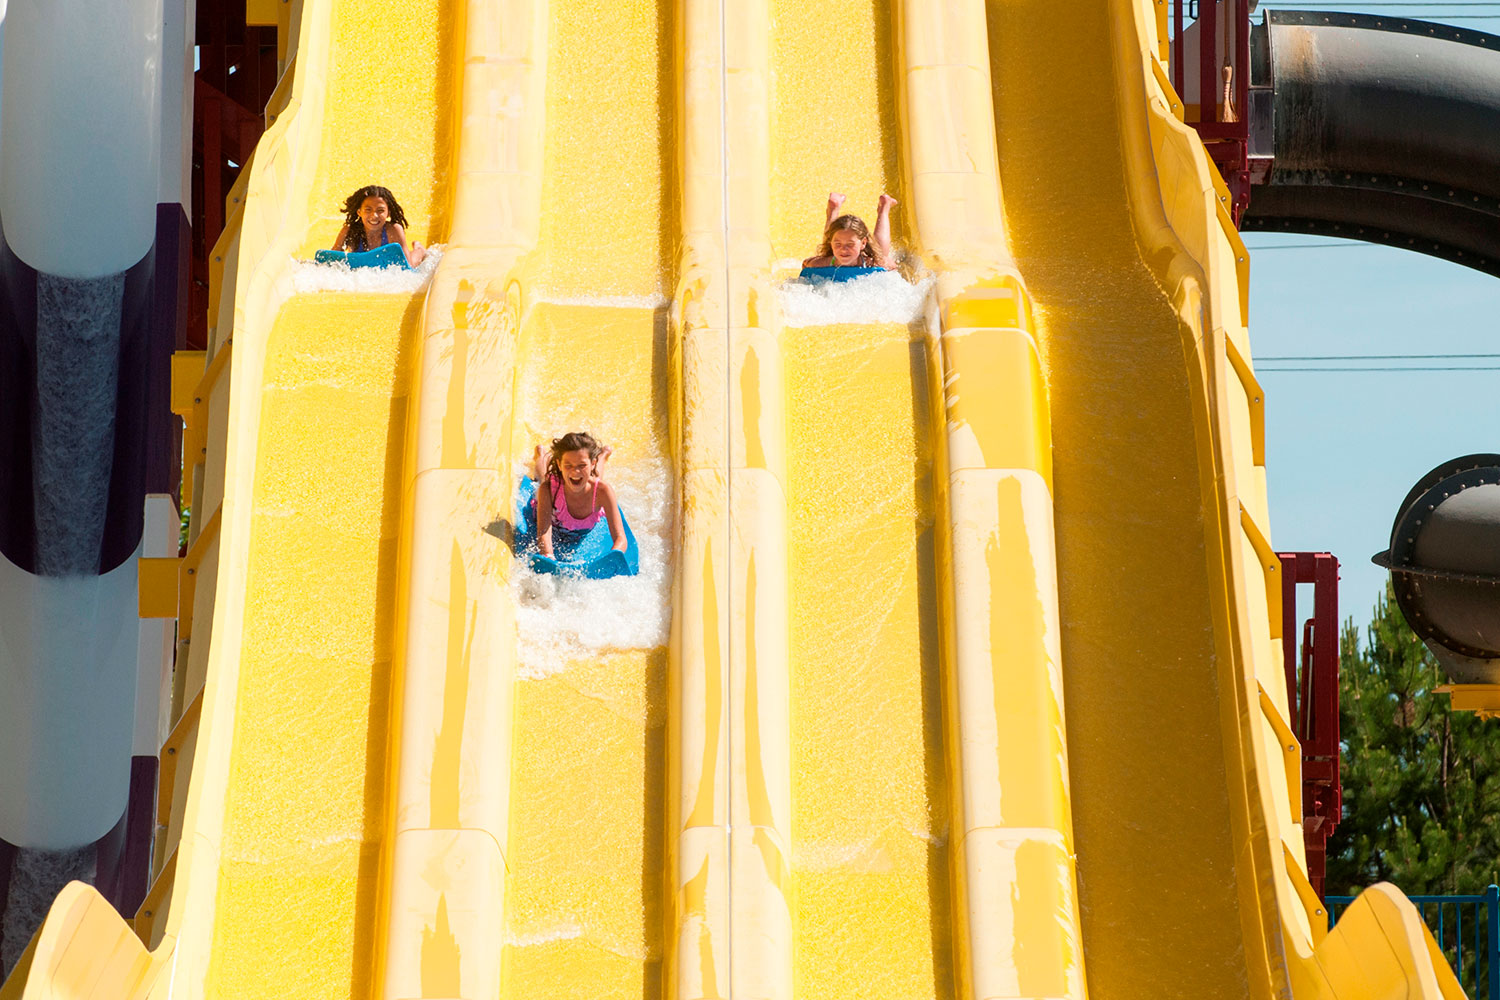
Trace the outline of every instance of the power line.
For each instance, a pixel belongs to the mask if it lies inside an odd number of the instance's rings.
[[[1464,354],[1407,354],[1373,355],[1285,356],[1262,356],[1255,360],[1266,362],[1325,361],[1403,360],[1500,359],[1500,353],[1466,353]]]
[[[1356,1],[1352,6],[1380,8],[1429,8],[1486,7],[1491,8],[1500,6],[1495,0],[1456,0],[1454,2],[1440,2],[1440,0],[1421,0],[1409,3],[1395,2],[1360,2]],[[1299,3],[1295,2],[1278,2],[1273,5],[1277,8],[1306,7],[1311,9],[1320,10],[1326,7],[1326,3]]]
[[[1364,373],[1379,372],[1473,372],[1500,371],[1500,366],[1481,366],[1471,367],[1459,366],[1447,367],[1399,366],[1387,367],[1330,366],[1326,367],[1308,367],[1256,368],[1256,374],[1324,372]]]
[[[1350,238],[1344,238],[1341,242],[1321,243],[1302,243],[1274,244],[1255,246],[1247,244],[1247,248],[1252,251],[1295,249],[1367,249],[1387,246],[1384,244],[1362,241]]]

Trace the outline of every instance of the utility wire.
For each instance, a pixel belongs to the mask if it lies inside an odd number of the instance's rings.
[[[1324,372],[1362,373],[1379,372],[1475,372],[1500,371],[1500,366],[1483,366],[1467,367],[1461,366],[1445,367],[1403,366],[1381,367],[1339,366],[1325,367],[1282,367],[1256,368],[1256,374]]]
[[[1362,241],[1352,238],[1341,238],[1342,242],[1320,243],[1300,243],[1257,245],[1247,245],[1247,249],[1252,251],[1297,249],[1365,249],[1388,246],[1384,244]],[[1400,247],[1388,247],[1394,249],[1405,249]]]
[[[1476,353],[1472,354],[1407,354],[1373,355],[1285,356],[1259,356],[1256,361],[1273,362],[1330,361],[1401,360],[1480,359],[1500,359],[1500,353]]]
[[[1500,3],[1489,0],[1455,0],[1455,2],[1434,2],[1427,0],[1409,3],[1391,2],[1372,2],[1368,3],[1356,1],[1352,6],[1379,8],[1453,8],[1484,7],[1489,8],[1500,7]],[[1302,7],[1317,10],[1326,9],[1327,3],[1274,2],[1267,5],[1279,9]]]

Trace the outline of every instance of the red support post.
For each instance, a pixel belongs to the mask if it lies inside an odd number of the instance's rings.
[[[1218,52],[1218,8],[1220,0],[1200,0],[1198,24],[1199,62],[1199,123],[1213,123],[1221,120],[1218,103],[1218,96],[1221,88]]]
[[[1189,78],[1198,81],[1198,121],[1189,123],[1197,130],[1230,192],[1229,211],[1237,226],[1250,202],[1249,148],[1250,0],[1197,0],[1198,65],[1187,67],[1185,14],[1190,0],[1173,0],[1171,59],[1171,80],[1179,96],[1185,99],[1184,88]],[[1223,74],[1226,68],[1232,73],[1229,100],[1224,102]],[[1220,51],[1220,31],[1224,33],[1225,49]]]
[[[1304,842],[1310,883],[1321,897],[1326,869],[1326,843],[1341,819],[1339,689],[1338,561],[1329,553],[1294,552],[1278,554],[1283,571],[1283,649],[1291,722],[1301,744]],[[1313,616],[1297,629],[1297,584],[1310,582],[1314,587]],[[1297,639],[1299,632],[1304,637],[1299,651]]]
[[[1185,59],[1184,34],[1185,22],[1184,10],[1187,0],[1177,0],[1173,5],[1173,17],[1171,57],[1172,85],[1180,98],[1184,91],[1185,71],[1184,67]]]
[[[192,285],[187,336],[187,347],[199,349],[206,347],[209,258],[226,222],[224,200],[263,130],[263,109],[276,83],[276,27],[250,26],[245,23],[245,0],[198,0],[196,7],[196,38],[200,57],[194,90],[194,165],[192,219],[193,238]]]

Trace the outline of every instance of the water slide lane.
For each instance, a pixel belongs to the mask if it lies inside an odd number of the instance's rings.
[[[1321,996],[1461,996],[1412,906],[1387,886],[1362,895],[1362,909],[1329,933],[1302,871],[1298,761],[1282,751],[1288,731],[1279,648],[1279,581],[1267,536],[1260,402],[1245,334],[1245,252],[1219,204],[1223,196],[1195,135],[1172,116],[1175,101],[1156,56],[1159,22],[1146,4],[1117,0],[1092,7],[1023,2],[987,4],[1000,165],[1011,247],[1033,294],[1052,404],[1062,639],[1083,938],[1091,987],[1110,996],[1272,995]],[[1111,68],[1095,77],[1070,71],[1079,64]]]
[[[505,996],[641,997],[659,989],[662,955],[662,861],[667,619],[669,602],[672,475],[667,455],[666,300],[674,238],[666,184],[675,157],[667,114],[674,88],[672,3],[667,0],[555,0],[550,5],[540,242],[518,272],[523,311],[515,369],[515,425],[505,475],[529,464],[533,446],[574,430],[587,430],[614,449],[607,473],[642,545],[642,576],[599,583],[550,583],[515,568],[518,627],[503,962]]]
[[[934,555],[933,434],[926,326],[887,323],[789,327],[782,332],[789,576],[790,708],[794,977],[797,996],[942,996],[952,991],[948,818],[938,655],[939,635]],[[873,223],[876,198],[884,191],[905,202],[893,8],[887,1],[797,3],[771,3],[771,243],[776,260],[797,260],[815,253],[829,190],[847,194],[845,209]],[[908,236],[909,209],[902,207],[893,218],[894,238]]]
[[[464,74],[466,131],[506,73],[529,74],[548,59],[542,172],[523,163],[496,163],[461,204],[454,242],[489,248],[440,271],[425,317],[411,297],[320,296],[246,309],[236,326],[236,419],[231,424],[214,666],[168,938],[178,942],[178,990],[253,994],[277,968],[298,993],[454,996],[476,988],[464,961],[504,943],[504,995],[632,995],[655,991],[662,926],[676,936],[679,966],[699,917],[716,918],[680,881],[664,921],[657,797],[717,772],[728,748],[742,796],[750,773],[775,771],[751,714],[734,738],[702,728],[726,692],[686,691],[727,653],[732,705],[774,709],[776,691],[752,693],[754,653],[782,592],[791,652],[785,728],[791,822],[774,815],[754,835],[774,882],[771,842],[790,829],[790,872],[777,891],[748,901],[735,853],[735,941],[780,906],[789,932],[774,939],[801,993],[1015,994],[984,981],[971,952],[1009,953],[996,964],[1027,995],[1081,995],[1066,854],[1040,883],[973,878],[969,715],[944,718],[940,682],[961,685],[974,658],[958,609],[981,597],[990,607],[989,642],[1016,626],[1038,627],[1036,647],[990,648],[997,718],[1001,665],[1021,652],[1056,676],[1056,629],[1048,624],[1050,537],[1023,498],[986,544],[987,571],[958,559],[982,505],[965,500],[966,477],[1051,485],[1044,429],[1024,455],[987,451],[980,424],[995,415],[954,389],[996,370],[1045,413],[1025,334],[1044,343],[1057,444],[1058,546],[1064,576],[1062,630],[1089,977],[1110,994],[1262,990],[1276,975],[1267,941],[1279,932],[1299,997],[1380,995],[1380,986],[1455,998],[1410,905],[1384,889],[1366,895],[1309,961],[1317,928],[1287,888],[1268,839],[1301,843],[1275,788],[1281,760],[1246,703],[1258,675],[1279,676],[1268,637],[1250,634],[1245,585],[1254,545],[1221,543],[1229,495],[1259,518],[1264,480],[1233,463],[1220,467],[1232,439],[1239,466],[1254,428],[1219,404],[1223,370],[1199,359],[1184,373],[1184,332],[1242,330],[1229,245],[1199,235],[1186,242],[1211,291],[1168,302],[1163,275],[1179,278],[1184,254],[1143,254],[1139,152],[1126,156],[1135,109],[1118,110],[1108,86],[1073,85],[1045,42],[1061,15],[1098,63],[1129,83],[1129,0],[1102,12],[988,5],[1008,231],[1040,307],[1034,322],[999,247],[938,292],[939,312],[911,328],[900,324],[784,328],[763,385],[736,354],[741,493],[731,473],[719,498],[736,537],[774,522],[775,501],[746,469],[772,472],[784,502],[790,585],[735,575],[715,619],[712,587],[694,602],[704,641],[683,652],[680,621],[669,682],[662,643],[650,634],[593,645],[555,618],[527,621],[531,585],[475,521],[504,508],[512,476],[557,419],[589,422],[619,450],[612,474],[649,529],[669,538],[666,325],[660,303],[675,218],[660,193],[670,185],[668,107],[676,29],[666,3],[552,4],[545,54],[475,56],[473,23],[517,7],[473,0],[468,59],[494,73],[489,91]],[[725,345],[761,344],[759,295],[770,260],[802,257],[831,186],[850,192],[856,212],[889,190],[919,219],[904,235],[937,260],[955,251],[957,224],[927,207],[942,190],[899,130],[893,9],[881,1],[809,13],[773,2],[769,65],[776,85],[767,111],[770,179],[760,283],[735,303]],[[327,208],[363,179],[342,140],[382,101],[380,117],[404,122],[384,179],[417,217],[443,218],[457,15],[438,4],[400,10],[309,4],[303,40],[326,54],[358,51],[372,18],[409,41],[417,81],[394,73],[388,94],[331,59],[309,206],[291,205],[289,250],[310,252],[332,220]],[[500,793],[484,833],[505,855],[485,873],[436,846],[475,806],[459,786],[406,782],[406,754],[420,740],[392,736],[393,788],[384,787],[388,693],[406,726],[413,712],[420,600],[449,624],[435,733],[489,730],[513,697],[513,723],[498,744],[439,741],[448,774],[477,760],[504,765],[484,779]],[[1055,766],[1022,793],[1006,797],[997,827],[1065,847],[1061,720],[1013,751],[1046,746]],[[454,654],[490,615],[485,642],[516,673],[466,706]],[[435,561],[408,514],[427,490],[449,491],[445,531],[462,541]],[[406,895],[408,861],[451,863],[468,899]],[[276,303],[287,266],[267,254],[227,286]],[[839,95],[826,85],[830,31],[866,56],[839,63],[859,84]],[[671,980],[675,996],[725,995],[711,961]],[[1096,141],[1081,149],[1033,109],[1061,101],[1060,113],[1083,117]],[[59,901],[84,941],[105,921],[76,893]],[[683,552],[712,552],[684,483]],[[1007,543],[1033,561],[1034,589],[1005,585]],[[672,411],[674,441],[715,430],[691,405]],[[133,989],[154,981],[137,955],[108,960]],[[1011,327],[1023,335],[1002,371],[1004,352],[974,331]],[[442,461],[421,479],[421,432],[436,425]],[[426,324],[415,420],[408,420],[406,381]],[[679,596],[691,580],[719,587],[719,566],[676,570]],[[731,234],[734,202],[756,167],[730,171],[731,204],[718,207]],[[726,958],[723,937],[700,933],[698,959]],[[1123,654],[1119,636],[1149,631],[1164,641]],[[1152,124],[1156,154],[1194,162]],[[713,363],[681,374],[683,391],[706,387]],[[906,52],[908,101],[928,60]],[[686,107],[709,93],[681,66]],[[1020,688],[1049,719],[1047,684]],[[528,231],[519,202],[534,190],[539,217]],[[710,229],[685,201],[688,240]],[[855,462],[875,485],[846,496]],[[417,949],[399,983],[398,939]],[[853,555],[831,566],[832,530]],[[697,698],[697,721],[664,717]],[[467,334],[502,333],[488,355]],[[911,45],[917,1],[899,9]],[[391,885],[391,916],[381,917],[381,885]],[[725,38],[734,93],[737,45]],[[1034,936],[1038,924],[1058,928],[1054,940]]]
[[[179,768],[193,767],[185,820],[165,877],[173,886],[169,916],[143,924],[153,955],[131,953],[85,888],[70,887],[39,936],[27,995],[69,995],[85,981],[118,983],[121,996],[171,988],[179,995],[361,996],[373,983],[379,854],[385,827],[384,769],[409,355],[420,330],[420,299],[412,295],[295,294],[292,260],[328,244],[342,222],[341,201],[362,183],[382,182],[401,197],[414,239],[441,241],[446,235],[455,53],[455,2],[375,3],[309,2],[300,9],[295,81],[246,174],[220,255],[231,255],[212,349],[231,363],[210,402],[210,461],[194,487],[194,498],[219,513],[197,512],[194,528],[211,550],[202,569],[217,584],[199,592],[199,618],[193,655],[179,658],[185,721],[202,718]],[[378,48],[385,70],[372,74],[363,58],[372,38],[402,40]]]
[[[401,628],[393,750],[394,837],[387,856],[382,995],[642,996],[659,982],[665,655],[671,476],[665,457],[662,181],[670,158],[659,105],[672,53],[666,4],[473,0],[468,4],[453,241],[428,298],[407,484],[412,512],[403,551]],[[514,486],[535,445],[584,428],[615,448],[609,474],[642,544],[642,576],[588,584],[534,576],[503,544]]]
[[[265,332],[236,324],[236,355],[264,336],[265,364],[259,385],[241,387],[260,396],[254,467],[230,468],[225,479],[247,476],[251,483],[243,625],[236,651],[231,635],[214,636],[239,663],[210,961],[204,992],[250,996],[273,990],[328,997],[363,995],[373,979],[379,852],[385,832],[385,754],[409,367],[422,316],[420,296],[317,293],[288,299]],[[329,65],[317,170],[308,194],[308,225],[298,256],[308,256],[337,232],[342,199],[362,183],[379,182],[403,199],[412,238],[428,242],[446,238],[448,193],[446,168],[453,132],[457,3],[429,0],[417,4],[332,4]],[[371,38],[401,39],[401,45],[379,47],[384,71],[372,75],[363,56]]]

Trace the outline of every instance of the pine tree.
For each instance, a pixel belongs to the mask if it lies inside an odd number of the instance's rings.
[[[1390,881],[1410,895],[1478,893],[1500,879],[1500,730],[1500,721],[1487,722],[1470,713],[1450,711],[1448,697],[1433,691],[1446,680],[1435,659],[1407,625],[1388,589],[1375,607],[1362,649],[1351,619],[1341,634],[1340,663],[1343,817],[1329,844],[1326,890],[1331,895],[1352,895],[1375,881]]]

